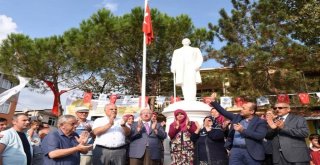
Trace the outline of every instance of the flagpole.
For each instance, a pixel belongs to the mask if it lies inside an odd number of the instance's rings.
[[[143,34],[143,58],[142,75],[142,79],[141,96],[141,104],[140,104],[142,109],[146,107],[145,103],[146,87],[146,50],[147,52],[146,47],[146,36],[144,32]],[[145,17],[147,5],[147,1],[149,0],[145,0],[144,9],[144,17]]]

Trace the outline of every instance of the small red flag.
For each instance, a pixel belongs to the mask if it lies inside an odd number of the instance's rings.
[[[91,103],[93,93],[91,92],[86,92],[84,93],[83,102],[84,104],[89,103]]]
[[[147,4],[144,16],[144,18],[142,30],[143,31],[145,36],[146,36],[146,44],[149,45],[150,45],[154,37],[153,32],[152,26],[151,15],[150,9],[148,5]]]
[[[298,96],[301,104],[305,105],[310,104],[310,98],[308,93],[299,93]]]
[[[279,103],[285,103],[290,104],[290,99],[288,95],[286,94],[281,94],[277,95],[278,104]]]

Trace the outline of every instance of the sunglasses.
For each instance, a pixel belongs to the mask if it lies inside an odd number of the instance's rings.
[[[274,110],[281,109],[279,110],[287,108],[289,107],[287,107],[273,107]]]

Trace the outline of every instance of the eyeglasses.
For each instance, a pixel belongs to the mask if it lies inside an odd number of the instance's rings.
[[[153,113],[144,112],[140,114],[144,115],[148,115]]]
[[[76,113],[88,114],[90,112],[78,112]]]
[[[273,107],[274,110],[280,109],[280,110],[285,108],[289,108],[287,107]]]

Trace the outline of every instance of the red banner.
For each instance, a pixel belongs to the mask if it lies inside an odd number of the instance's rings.
[[[52,109],[52,113],[57,116],[61,115],[59,113],[59,106],[60,92],[57,91],[55,86],[53,82],[49,81],[44,81],[49,87],[52,91],[54,95],[54,100]]]

